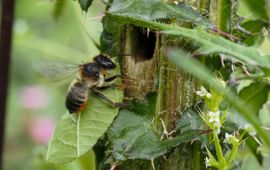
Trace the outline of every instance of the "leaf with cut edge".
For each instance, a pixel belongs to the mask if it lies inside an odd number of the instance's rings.
[[[174,147],[175,147],[183,143],[191,141],[201,135],[206,131],[200,130],[188,130],[171,139],[161,140],[154,130],[152,122],[154,117],[155,111],[156,95],[150,94],[145,101],[138,101],[134,103],[134,107],[129,110],[125,109],[120,111],[118,116],[108,131],[108,137],[113,146],[112,153],[113,157],[117,160],[136,159],[145,159],[149,160],[157,157],[164,154]]]
[[[244,104],[244,102],[230,90],[229,89],[224,87],[218,83],[214,77],[207,68],[194,59],[182,50],[170,50],[167,54],[170,60],[174,63],[180,68],[194,76],[198,79],[205,83],[210,85],[211,87],[217,91],[221,91],[230,104],[237,110],[239,114],[245,118],[249,123],[253,125],[257,132],[260,136],[265,142],[268,147],[270,148],[270,137],[266,131],[262,129],[255,116],[250,108],[250,106]]]
[[[113,121],[118,112],[118,108],[114,108],[96,96],[90,95],[89,97],[89,101],[85,109],[81,113],[75,114],[66,114],[62,116],[61,120],[59,120],[54,131],[54,133],[49,144],[46,159],[48,161],[58,163],[67,163],[79,157],[86,152],[91,149],[93,145],[97,142],[98,138],[104,134],[104,133]],[[122,101],[123,93],[122,91],[115,89],[108,89],[102,93],[113,101],[118,102]]]
[[[87,12],[88,9],[91,5],[93,0],[78,0],[79,3],[82,10]]]
[[[270,87],[269,84],[261,82],[255,82],[244,88],[240,91],[239,96],[245,103],[245,104],[250,106],[254,114],[258,115],[258,114],[262,107],[266,102],[268,97],[269,87]]]
[[[120,17],[124,20],[128,20],[128,18],[143,18],[144,20],[153,21],[157,20],[176,19],[182,21],[190,22],[194,23],[198,25],[204,26],[208,28],[213,28],[214,26],[205,18],[199,13],[192,8],[188,6],[183,3],[181,3],[177,5],[173,3],[159,2],[161,1],[155,0],[114,0],[108,12],[113,15]]]

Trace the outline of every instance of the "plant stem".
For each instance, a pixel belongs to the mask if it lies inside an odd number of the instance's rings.
[[[200,161],[201,157],[200,148],[201,143],[197,141],[198,142],[194,142],[193,145],[193,151],[192,149],[193,153],[193,170],[199,170],[200,168]]]
[[[225,168],[226,170],[225,166],[226,168],[226,161],[223,155],[221,145],[220,147],[220,142],[218,136],[219,135],[215,132],[213,132],[214,142],[216,152],[218,159],[219,165],[219,169]]]
[[[233,146],[228,159],[227,161],[227,165],[229,166],[234,158],[235,158],[235,154],[236,155],[238,150],[239,144],[237,144],[233,145]]]

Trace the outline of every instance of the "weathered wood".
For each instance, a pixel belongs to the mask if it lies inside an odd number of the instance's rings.
[[[125,92],[125,97],[129,98],[133,98],[142,99],[146,96],[147,93],[155,91],[157,87],[155,87],[157,79],[156,75],[157,67],[157,59],[156,55],[157,43],[158,35],[153,32],[148,32],[148,30],[144,28],[140,28],[135,26],[129,25],[123,30],[123,34],[124,38],[122,38],[124,42],[121,44],[124,44],[123,50],[123,54],[130,54],[122,58],[122,72],[130,78],[126,79],[124,83],[126,87]]]

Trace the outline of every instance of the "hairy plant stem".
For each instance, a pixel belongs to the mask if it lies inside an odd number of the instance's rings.
[[[231,151],[230,150],[230,154],[229,157],[227,161],[227,165],[230,165],[233,160],[235,157],[237,153],[239,146],[239,144],[234,144]]]
[[[226,164],[226,159],[224,158],[222,150],[218,136],[218,134],[214,131],[213,133],[214,143],[217,156],[218,157],[219,167],[220,170],[225,169],[226,169],[227,163]]]

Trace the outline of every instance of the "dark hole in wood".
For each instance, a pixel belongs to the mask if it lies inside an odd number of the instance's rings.
[[[157,38],[156,33],[150,30],[147,30],[147,28],[144,28],[133,26],[131,30],[131,56],[134,57],[135,61],[138,62],[152,59],[152,58],[154,54],[156,44],[156,40]]]

